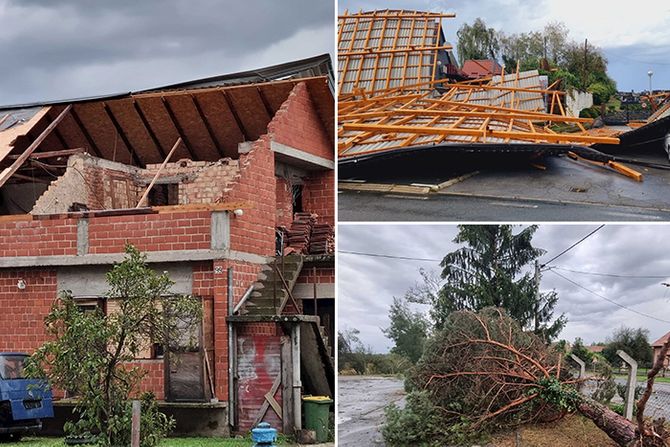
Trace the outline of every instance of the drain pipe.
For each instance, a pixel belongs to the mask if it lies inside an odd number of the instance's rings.
[[[232,322],[228,322],[228,411],[229,425],[234,428],[236,411],[235,406],[236,405],[235,398],[236,342],[236,331]],[[232,267],[227,268],[227,315],[232,317],[234,308],[233,303],[233,274],[234,272]]]

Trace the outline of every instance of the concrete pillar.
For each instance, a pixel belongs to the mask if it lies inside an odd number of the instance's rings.
[[[585,376],[585,362],[579,358],[579,357],[574,354],[569,355],[580,367],[579,379],[583,379]],[[579,388],[581,389],[583,383],[579,383]]]
[[[302,405],[301,392],[302,384],[300,378],[301,371],[300,350],[301,324],[293,324],[291,330],[291,345],[292,367],[292,373],[293,403],[294,407],[293,412],[294,420],[294,424],[296,431],[300,431],[302,428]]]
[[[618,350],[617,355],[625,361],[629,366],[627,382],[627,389],[625,401],[625,411],[624,415],[628,420],[633,420],[633,406],[635,403],[635,390],[637,382],[636,378],[637,374],[638,363],[631,357],[622,350]]]

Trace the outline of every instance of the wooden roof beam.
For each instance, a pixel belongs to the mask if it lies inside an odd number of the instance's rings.
[[[141,121],[150,138],[154,144],[162,159],[166,158],[166,153],[154,131],[148,121],[145,114],[137,100],[133,99],[132,100],[133,107]]]
[[[477,129],[467,128],[447,128],[420,126],[378,125],[370,124],[349,124],[345,123],[343,126],[345,130],[364,131],[378,133],[405,133],[409,134],[416,133],[428,135],[446,135],[482,136],[483,132]],[[507,138],[508,137],[516,139],[529,140],[539,139],[550,142],[576,142],[592,144],[596,143],[613,144],[619,144],[619,139],[610,137],[601,137],[578,134],[559,134],[532,132],[524,132],[488,130],[487,135],[491,137]]]
[[[71,110],[72,108],[71,104],[66,107],[28,147],[19,156],[9,167],[4,169],[0,174],[0,187],[5,184],[10,177],[27,161],[30,156],[48,136]]]
[[[240,118],[233,104],[231,99],[228,94],[225,90],[221,90],[221,93],[236,123],[238,128],[244,137],[245,141],[251,141],[251,138],[248,132]]]
[[[194,94],[189,95],[198,114],[205,127],[209,137],[213,144],[217,152],[221,158],[225,158],[225,153],[214,133],[212,128],[203,111],[201,105]]]
[[[117,133],[123,142],[129,152],[133,162],[134,162],[135,166],[144,167],[145,165],[139,157],[135,149],[129,140],[122,127],[117,120],[108,104],[106,102],[102,102],[103,109],[107,115],[115,129]]]
[[[161,101],[169,116],[177,132],[189,154],[189,155],[192,160],[196,158],[194,154],[193,148],[185,134],[172,109],[170,105],[168,100],[163,96],[161,96]]]
[[[93,139],[86,128],[78,115],[75,108],[73,107],[70,114],[73,119],[77,125],[82,134],[86,140],[91,150],[98,158],[102,158],[101,152]]]
[[[427,47],[411,47],[405,48],[383,49],[371,49],[351,51],[342,52],[338,52],[338,56],[348,56],[371,55],[391,53],[425,52],[451,49],[454,48],[450,45],[443,45],[445,46]]]
[[[337,19],[365,19],[370,18],[393,19],[400,18],[404,19],[413,18],[418,18],[422,19],[429,18],[456,18],[456,13],[446,13],[418,12],[415,14],[409,14],[403,13],[397,14],[389,13],[375,14],[376,10],[371,12],[350,14],[346,15],[339,15]]]

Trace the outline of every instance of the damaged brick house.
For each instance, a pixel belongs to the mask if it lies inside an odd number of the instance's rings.
[[[105,300],[104,273],[123,257],[124,244],[130,242],[146,253],[153,268],[168,272],[175,283],[173,291],[201,298],[204,318],[199,328],[185,328],[198,336],[198,347],[148,345],[139,363],[148,371],[141,388],[153,391],[178,418],[178,430],[224,435],[232,431],[244,432],[263,419],[289,433],[301,428],[301,393],[334,395],[333,341],[334,337],[334,107],[332,70],[328,54],[254,71],[187,82],[146,91],[111,96],[0,108],[0,351],[31,352],[45,341],[43,320],[59,290],[71,290],[83,309],[97,306],[110,313],[114,304]]]

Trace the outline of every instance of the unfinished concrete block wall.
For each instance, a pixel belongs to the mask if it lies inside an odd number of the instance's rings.
[[[215,162],[185,160],[180,160],[174,163],[168,163],[161,172],[157,183],[178,183],[179,199],[178,204],[213,203],[220,199],[231,190],[231,185],[239,176],[239,161],[226,158]],[[150,164],[141,174],[144,185],[148,185],[158,170],[161,164]]]
[[[57,214],[67,212],[73,203],[85,204],[91,210],[132,208],[136,206],[142,191],[136,183],[135,178],[138,172],[137,168],[84,154],[70,155],[65,173],[49,185],[48,189],[38,198],[30,214]]]

